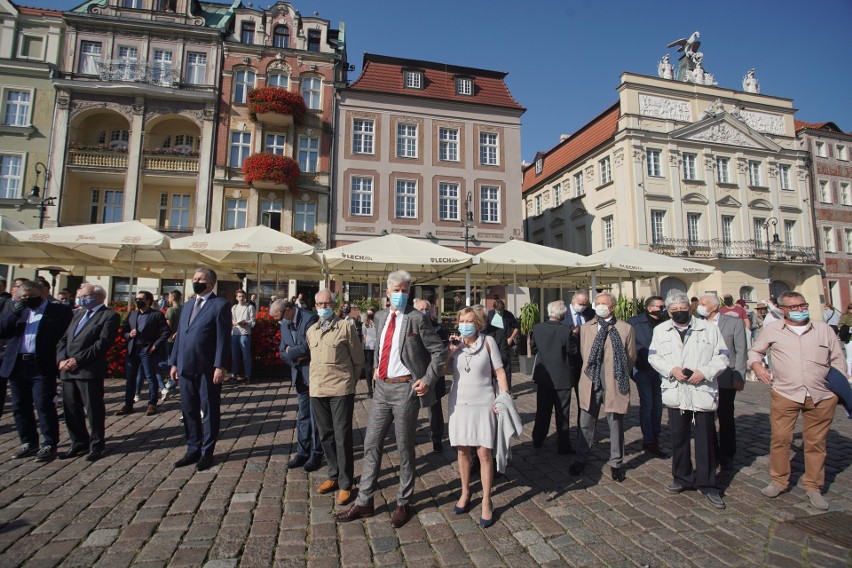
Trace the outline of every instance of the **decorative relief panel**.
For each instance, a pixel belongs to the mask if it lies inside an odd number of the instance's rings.
[[[780,135],[784,135],[783,120],[781,116],[767,113],[751,111],[741,110],[739,118],[751,128],[756,131],[761,132]]]
[[[640,115],[672,120],[687,122],[691,122],[691,113],[688,101],[648,95],[639,94],[639,99]]]
[[[86,110],[94,108],[99,108],[112,110],[126,116],[130,114],[129,110],[129,105],[125,105],[117,102],[88,100],[73,100],[70,104],[70,113],[72,117]]]
[[[585,175],[586,181],[590,183],[593,181],[595,168],[594,165],[591,165],[585,168]]]
[[[616,166],[622,166],[624,159],[624,152],[623,148],[618,148],[613,152],[614,164]]]
[[[698,132],[688,137],[691,140],[713,142],[723,144],[753,148],[759,148],[759,145],[739,131],[733,128],[726,123],[722,122],[714,125],[704,130]]]

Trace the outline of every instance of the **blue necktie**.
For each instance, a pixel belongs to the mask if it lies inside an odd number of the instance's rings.
[[[74,336],[76,337],[89,319],[92,313],[92,311],[87,309],[86,313],[80,321],[77,326],[75,330]]]
[[[583,325],[583,318],[581,314],[577,312],[576,317],[576,325],[579,327]]]

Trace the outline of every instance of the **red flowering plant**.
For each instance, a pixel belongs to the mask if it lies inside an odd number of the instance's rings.
[[[311,244],[312,245],[318,243],[320,239],[319,235],[314,231],[297,231],[291,234],[294,238],[307,244]]]
[[[304,100],[300,93],[292,92],[280,87],[262,87],[248,91],[248,103],[249,115],[252,121],[257,121],[257,113],[276,113],[292,115],[295,122],[299,122],[307,111]]]
[[[125,365],[127,354],[127,341],[119,334],[114,343],[107,353],[108,377],[117,378],[124,378],[126,373],[125,369]],[[108,307],[118,313],[121,319],[120,326],[123,325],[129,314],[127,302],[111,301]]]
[[[294,188],[301,172],[297,161],[289,157],[268,152],[264,152],[251,155],[244,160],[242,168],[244,180],[248,184],[258,181],[272,182],[279,184],[285,184],[289,187]]]
[[[278,367],[283,365],[279,353],[279,348],[281,340],[279,322],[272,318],[267,307],[261,307],[256,316],[251,338],[252,358],[255,364],[268,368]]]

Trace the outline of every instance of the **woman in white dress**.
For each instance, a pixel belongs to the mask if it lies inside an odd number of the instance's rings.
[[[492,451],[495,445],[497,419],[494,404],[498,387],[501,392],[508,392],[509,388],[499,349],[494,339],[481,333],[486,323],[476,311],[468,307],[458,313],[459,334],[451,336],[448,355],[448,367],[452,370],[453,382],[448,401],[450,444],[457,448],[461,483],[461,494],[454,510],[454,514],[465,514],[470,508],[471,449],[475,449],[481,465],[482,500],[480,526],[486,528],[494,523],[491,495],[493,476]]]

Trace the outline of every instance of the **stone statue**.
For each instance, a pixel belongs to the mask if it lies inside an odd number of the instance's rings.
[[[714,103],[707,107],[704,111],[701,117],[701,120],[714,117],[721,114],[725,112],[724,107],[720,99],[717,98]]]
[[[698,61],[695,66],[695,67],[688,75],[690,82],[701,85],[705,84],[705,72],[702,65],[701,61]]]
[[[665,54],[663,58],[658,62],[658,77],[665,79],[673,79],[673,67],[671,63],[670,64],[669,54]]]
[[[678,45],[677,51],[679,52],[683,51],[687,58],[692,59],[692,57],[697,51],[701,42],[697,40],[700,36],[700,32],[696,31],[688,38],[682,38],[671,43],[666,46],[670,48]]]
[[[745,92],[760,94],[760,89],[759,82],[755,76],[755,68],[751,68],[743,78],[742,87]]]
[[[713,86],[717,86],[717,83],[713,74],[705,71],[704,76],[704,85]]]

